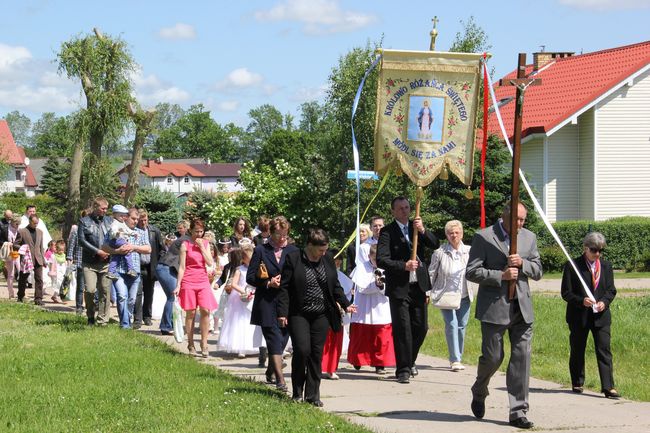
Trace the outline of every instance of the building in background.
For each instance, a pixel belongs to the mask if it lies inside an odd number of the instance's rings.
[[[0,193],[13,192],[23,192],[29,197],[34,196],[38,185],[31,168],[29,159],[25,155],[24,149],[16,145],[8,124],[4,119],[0,119],[0,162],[8,165],[4,174],[0,173]]]

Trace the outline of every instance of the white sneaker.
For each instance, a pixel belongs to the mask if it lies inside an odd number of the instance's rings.
[[[458,362],[452,362],[450,367],[451,371],[457,372],[458,371],[464,370],[465,368],[462,363]]]
[[[340,378],[334,371],[330,376],[331,380],[339,380]]]

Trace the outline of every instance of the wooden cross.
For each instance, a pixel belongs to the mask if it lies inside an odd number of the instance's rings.
[[[525,76],[526,62],[526,53],[519,53],[516,79],[501,79],[499,83],[502,86],[512,85],[516,87],[516,103],[514,117],[514,131],[513,150],[512,173],[511,195],[510,218],[510,242],[509,255],[517,254],[517,230],[519,195],[519,177],[521,145],[522,123],[524,96],[526,89],[531,85],[541,85],[541,79],[530,78]],[[517,280],[510,280],[508,293],[510,301],[515,298],[516,286]]]

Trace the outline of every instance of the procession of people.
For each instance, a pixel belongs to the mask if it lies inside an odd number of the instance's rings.
[[[504,360],[504,334],[508,333],[511,352],[506,376],[510,425],[525,429],[534,427],[527,417],[533,326],[532,296],[528,280],[542,278],[542,267],[535,234],[524,228],[528,210],[521,204],[505,203],[501,218],[491,226],[476,233],[470,245],[463,242],[463,224],[455,219],[443,227],[447,242],[442,245],[420,216],[413,218],[409,199],[399,195],[389,204],[394,220],[386,224],[381,216],[373,216],[364,228],[360,249],[341,254],[329,249],[329,235],[323,228],[310,229],[303,249],[293,243],[290,221],[284,216],[260,216],[255,232],[243,216],[234,221],[232,233],[211,233],[202,220],[179,221],[176,233],[165,234],[149,222],[146,209],[127,208],[98,196],[70,232],[68,240],[45,242],[48,233],[34,206],[26,207],[26,226],[8,210],[0,228],[0,238],[11,253],[3,253],[9,296],[25,303],[27,286],[32,286],[34,304],[44,306],[45,291],[50,290],[54,304],[75,296],[63,287],[72,276],[77,284],[75,307],[77,314],[86,316],[88,326],[108,326],[113,301],[116,305],[119,327],[126,329],[152,324],[154,291],[157,281],[166,298],[159,327],[161,335],[173,335],[172,308],[177,301],[185,314],[184,329],[188,353],[209,358],[208,333],[217,335],[217,350],[243,358],[259,354],[259,367],[266,367],[266,381],[296,400],[323,407],[319,391],[321,379],[339,379],[336,370],[343,355],[356,371],[370,366],[379,377],[392,376],[398,384],[408,384],[418,373],[418,355],[429,329],[428,312],[438,308],[443,317],[450,372],[464,370],[462,360],[471,307],[474,302],[482,340],[476,380],[471,389],[471,410],[476,418],[484,418],[490,380]],[[584,382],[584,351],[589,330],[594,337],[603,394],[610,399],[620,396],[614,385],[610,339],[611,316],[608,309],[616,294],[611,264],[599,258],[607,242],[601,233],[589,233],[584,240],[584,254],[575,261],[594,295],[585,294],[573,269],[567,263],[562,281],[562,296],[566,302],[571,352],[569,363],[573,392],[582,393]],[[285,382],[283,358],[291,351],[291,388]],[[509,237],[517,236],[517,254],[509,254]],[[200,333],[198,354],[193,340],[197,316]],[[350,275],[343,273],[343,256],[348,256]],[[511,213],[516,212],[517,227],[511,227]],[[15,280],[19,281],[17,293],[12,288]],[[414,236],[419,242],[413,255]]]

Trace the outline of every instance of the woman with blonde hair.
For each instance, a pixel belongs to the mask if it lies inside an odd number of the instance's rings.
[[[451,220],[446,223],[445,232],[448,242],[439,248],[432,254],[429,272],[432,287],[430,295],[432,304],[436,307],[436,302],[446,295],[451,294],[459,301],[459,305],[454,307],[444,306],[439,307],[445,323],[445,334],[449,353],[450,369],[455,372],[465,369],[461,361],[464,348],[464,339],[466,327],[469,319],[470,305],[473,298],[473,284],[467,281],[465,277],[465,272],[469,256],[470,247],[462,243],[463,233],[463,227],[461,222],[457,220]]]

